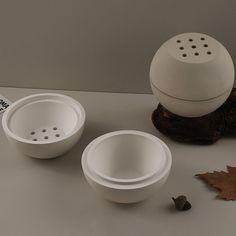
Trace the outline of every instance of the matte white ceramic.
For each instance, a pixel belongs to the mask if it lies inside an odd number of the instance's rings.
[[[205,115],[215,110],[225,102],[231,91],[234,83],[234,66],[231,58],[224,46],[215,39],[207,35],[199,33],[185,33],[173,37],[163,44],[156,53],[152,61],[150,71],[150,80],[153,93],[155,94],[162,105],[172,112],[181,116],[194,117]]]
[[[231,91],[232,90],[229,90],[225,93],[213,99],[199,101],[195,101],[179,99],[169,96],[166,94],[157,89],[151,84],[152,90],[154,94],[158,97],[158,101],[168,110],[176,114],[180,115],[184,117],[199,117],[203,115],[204,114],[208,114],[210,110],[211,111],[212,111],[216,110],[219,106],[223,104],[228,97]]]
[[[147,198],[160,188],[166,181],[170,171],[172,159],[170,151],[164,142],[150,134],[138,131],[128,130],[123,130],[109,133],[98,137],[87,146],[83,153],[82,160],[82,166],[86,179],[93,189],[105,198],[112,201],[122,203],[131,203],[141,201]]]
[[[72,98],[64,95],[53,93],[44,93],[42,94],[37,94],[25,97],[13,103],[3,115],[2,123],[3,129],[9,141],[15,146],[24,154],[32,157],[44,159],[51,158],[61,155],[69,150],[79,139],[83,131],[85,120],[85,112],[81,104]]]

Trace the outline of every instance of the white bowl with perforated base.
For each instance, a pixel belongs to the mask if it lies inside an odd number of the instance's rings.
[[[41,94],[37,94],[25,97],[13,103],[3,115],[2,122],[3,129],[9,141],[22,153],[28,156],[43,159],[53,158],[62,155],[74,146],[79,139],[83,131],[85,120],[85,113],[84,109],[80,103],[72,98],[61,94],[51,93],[43,93]]]
[[[208,35],[200,33],[185,33],[173,37],[164,43],[157,51],[152,61],[150,69],[150,80],[152,91],[162,105],[171,112],[184,117],[197,117],[205,115],[214,111],[224,103],[228,97],[233,87],[234,81],[234,67],[232,59],[230,55],[224,46],[220,42]]]

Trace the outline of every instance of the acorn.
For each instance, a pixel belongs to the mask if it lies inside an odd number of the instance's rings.
[[[181,195],[176,198],[172,197],[173,200],[175,204],[175,208],[180,211],[185,211],[190,209],[191,207],[191,205],[189,201],[188,202],[186,196],[182,195]]]

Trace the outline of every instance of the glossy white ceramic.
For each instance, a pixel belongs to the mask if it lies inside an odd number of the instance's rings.
[[[112,201],[122,203],[131,203],[141,201],[149,197],[165,183],[169,174],[172,160],[169,148],[158,138],[150,134],[138,131],[128,130],[123,130],[109,133],[101,136],[92,141],[83,152],[82,161],[82,165],[85,176],[88,182],[92,187],[96,191],[105,198]]]
[[[61,155],[69,150],[79,139],[83,131],[85,120],[85,112],[81,104],[72,98],[64,95],[53,93],[44,93],[42,94],[37,94],[25,97],[13,103],[3,115],[2,123],[3,129],[9,141],[20,151],[24,154],[32,157],[44,159],[51,158]]]

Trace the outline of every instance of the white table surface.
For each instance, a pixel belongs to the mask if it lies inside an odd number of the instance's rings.
[[[224,170],[228,164],[236,167],[236,139],[230,138],[223,138],[213,145],[208,146],[188,145],[173,141],[156,131],[151,121],[151,113],[156,108],[157,102],[153,95],[133,94],[121,94],[69,91],[52,91],[69,95],[81,102],[86,111],[87,117],[86,127],[79,143],[68,153],[62,157],[51,160],[39,160],[24,156],[20,154],[10,146],[1,128],[0,137],[0,236],[70,236],[74,235],[87,236],[119,236],[124,235],[133,236],[153,235],[163,236],[167,235],[174,236],[209,236],[236,235],[236,202],[219,200],[215,198],[217,192],[207,187],[206,184],[194,177],[195,174],[216,170]],[[80,162],[82,152],[88,143],[101,134],[119,129],[134,129],[149,132],[163,139],[169,147],[173,156],[173,164],[170,176],[165,186],[150,199],[138,204],[128,205],[120,205],[109,202],[97,196],[86,182],[83,175]],[[45,92],[50,90],[42,90],[10,88],[0,88],[0,93],[13,101],[30,94]],[[186,212],[178,212],[173,209],[171,197],[183,194],[188,196],[193,206],[191,210]]]

